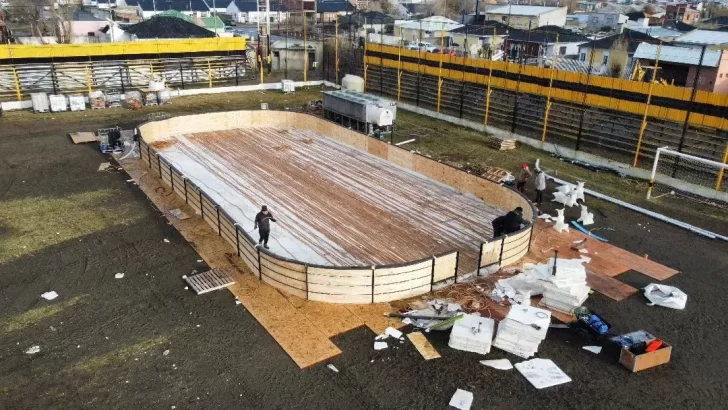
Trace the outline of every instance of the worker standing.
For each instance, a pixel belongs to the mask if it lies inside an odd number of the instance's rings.
[[[268,75],[272,74],[271,73],[272,67],[272,56],[270,52],[269,52],[267,56],[267,61]]]
[[[546,175],[542,170],[537,168],[536,171],[535,183],[536,195],[534,203],[538,205],[542,204],[543,196],[543,192],[546,188]]]
[[[259,231],[259,241],[258,246],[262,245],[264,248],[269,249],[268,244],[269,237],[270,231],[270,221],[277,222],[276,220],[268,210],[266,205],[263,205],[260,212],[256,215],[255,220],[255,226]]]
[[[532,177],[532,175],[527,164],[523,163],[520,171],[516,179],[516,189],[523,194],[526,182]]]

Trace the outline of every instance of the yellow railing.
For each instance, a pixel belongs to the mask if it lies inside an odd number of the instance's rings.
[[[106,43],[66,44],[40,45],[0,45],[0,60],[7,59],[43,59],[67,57],[90,57],[126,55],[161,54],[212,52],[244,51],[246,47],[246,39],[241,37],[232,38],[198,39],[170,40],[156,40],[129,42]]]

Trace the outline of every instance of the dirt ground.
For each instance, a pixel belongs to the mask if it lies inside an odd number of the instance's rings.
[[[50,121],[8,122],[0,118],[0,409],[48,408],[109,409],[150,408],[204,409],[227,408],[285,409],[444,409],[457,387],[475,393],[474,409],[499,408],[598,409],[607,407],[649,409],[678,408],[724,408],[728,395],[728,361],[722,349],[728,336],[728,319],[724,316],[728,245],[705,239],[625,210],[587,199],[590,205],[601,210],[596,216],[599,233],[615,244],[682,271],[666,283],[680,287],[690,297],[685,311],[646,306],[639,294],[618,303],[594,293],[586,303],[607,318],[619,333],[645,328],[673,345],[672,363],[634,375],[611,361],[580,348],[593,343],[566,331],[550,330],[537,356],[552,359],[574,381],[558,387],[537,391],[516,370],[500,371],[479,365],[479,359],[517,358],[495,349],[486,357],[447,348],[446,334],[427,335],[444,357],[425,362],[409,342],[379,352],[372,349],[374,334],[363,327],[334,338],[344,354],[332,362],[340,373],[329,370],[325,363],[301,372],[262,327],[223,290],[198,297],[186,290],[180,276],[205,269],[195,252],[121,172],[97,172],[99,164],[110,160],[91,145],[73,146],[66,132],[115,124],[64,122],[55,128]],[[638,288],[650,282],[649,278],[630,271],[618,279]],[[60,296],[51,302],[40,298],[40,294],[54,289]],[[41,352],[30,356],[23,352],[36,344]],[[723,222],[712,222],[716,230],[728,228]],[[116,272],[125,272],[124,279],[113,279]]]

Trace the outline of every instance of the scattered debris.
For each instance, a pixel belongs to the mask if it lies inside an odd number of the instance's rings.
[[[583,346],[582,349],[586,350],[595,354],[597,354],[601,353],[602,349],[602,346]]]
[[[583,248],[582,248],[577,251],[584,254],[588,254],[590,252],[587,249]]]
[[[397,339],[399,339],[402,337],[403,333],[400,331],[392,327],[387,327],[385,330],[385,335],[387,335]]]
[[[403,145],[416,141],[416,138],[411,138],[413,139],[410,139],[394,144],[395,146],[399,146]]]
[[[98,171],[105,171],[112,166],[111,165],[109,162],[103,162],[105,163],[101,163],[98,168]]]
[[[197,261],[198,263],[202,263],[204,261],[202,259],[198,259]]]
[[[41,294],[41,297],[47,300],[52,300],[56,299],[59,295],[54,291],[51,291]]]
[[[493,346],[500,349],[524,358],[531,357],[536,353],[541,342],[545,339],[547,331],[550,325],[551,315],[550,311],[530,306],[513,305],[507,316],[499,323],[497,336],[493,342]]]
[[[235,305],[240,305],[243,303],[237,298],[239,297],[235,297]]]
[[[121,273],[116,273],[115,275],[115,279],[120,279],[124,278],[124,275],[126,274],[119,272]]]
[[[576,220],[579,222],[584,226],[586,226],[594,224],[594,217],[593,213],[589,213],[587,208],[585,205],[581,205],[581,210],[580,217]]]
[[[385,342],[374,342],[374,350],[382,350],[388,348],[388,344]]]
[[[532,385],[538,389],[549,387],[571,382],[571,379],[559,368],[551,360],[547,359],[534,358],[530,360],[515,364],[515,367]]]
[[[467,391],[459,389],[457,390],[450,400],[449,405],[456,408],[460,410],[468,410],[471,408],[473,400],[473,396],[472,392]]]
[[[486,354],[490,352],[495,325],[494,319],[486,318],[468,314],[464,314],[461,320],[456,321],[453,325],[448,345],[452,348],[459,350],[483,354]]]
[[[168,239],[164,238],[163,241],[165,243],[170,243],[170,241]]]
[[[35,345],[31,347],[24,351],[24,353],[30,355],[35,354],[40,352],[40,347],[37,345]]]
[[[173,216],[174,216],[178,219],[182,220],[186,220],[190,218],[190,216],[184,212],[179,209],[173,209],[168,212]]]
[[[679,289],[675,287],[653,283],[648,285],[643,289],[644,295],[649,301],[648,306],[652,306],[656,305],[681,310],[685,308],[687,300],[687,295]]]
[[[425,360],[429,360],[438,358],[442,357],[440,355],[434,347],[421,332],[413,332],[406,335],[412,343]]]
[[[170,350],[168,349],[163,352],[163,356],[167,356],[170,352]]]
[[[483,360],[479,362],[486,366],[491,367],[495,369],[502,370],[509,370],[513,369],[513,365],[511,363],[508,359],[497,359],[493,360]]]
[[[569,232],[569,228],[568,224],[565,223],[564,210],[565,209],[561,209],[557,210],[557,216],[554,224],[553,227],[557,232],[561,233],[564,231]]]
[[[333,364],[329,364],[328,363],[327,368],[337,373],[339,373],[339,371]]]
[[[549,325],[549,328],[556,329],[567,329],[571,327],[567,324],[560,324],[556,323],[558,324],[553,324]]]

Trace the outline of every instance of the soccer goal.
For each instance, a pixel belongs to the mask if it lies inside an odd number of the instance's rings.
[[[726,147],[722,163],[704,158],[678,152],[665,147],[657,149],[652,168],[649,186],[647,193],[647,200],[654,200],[665,197],[678,197],[716,204],[724,206],[728,205],[728,182],[723,181],[728,169],[728,147]]]

